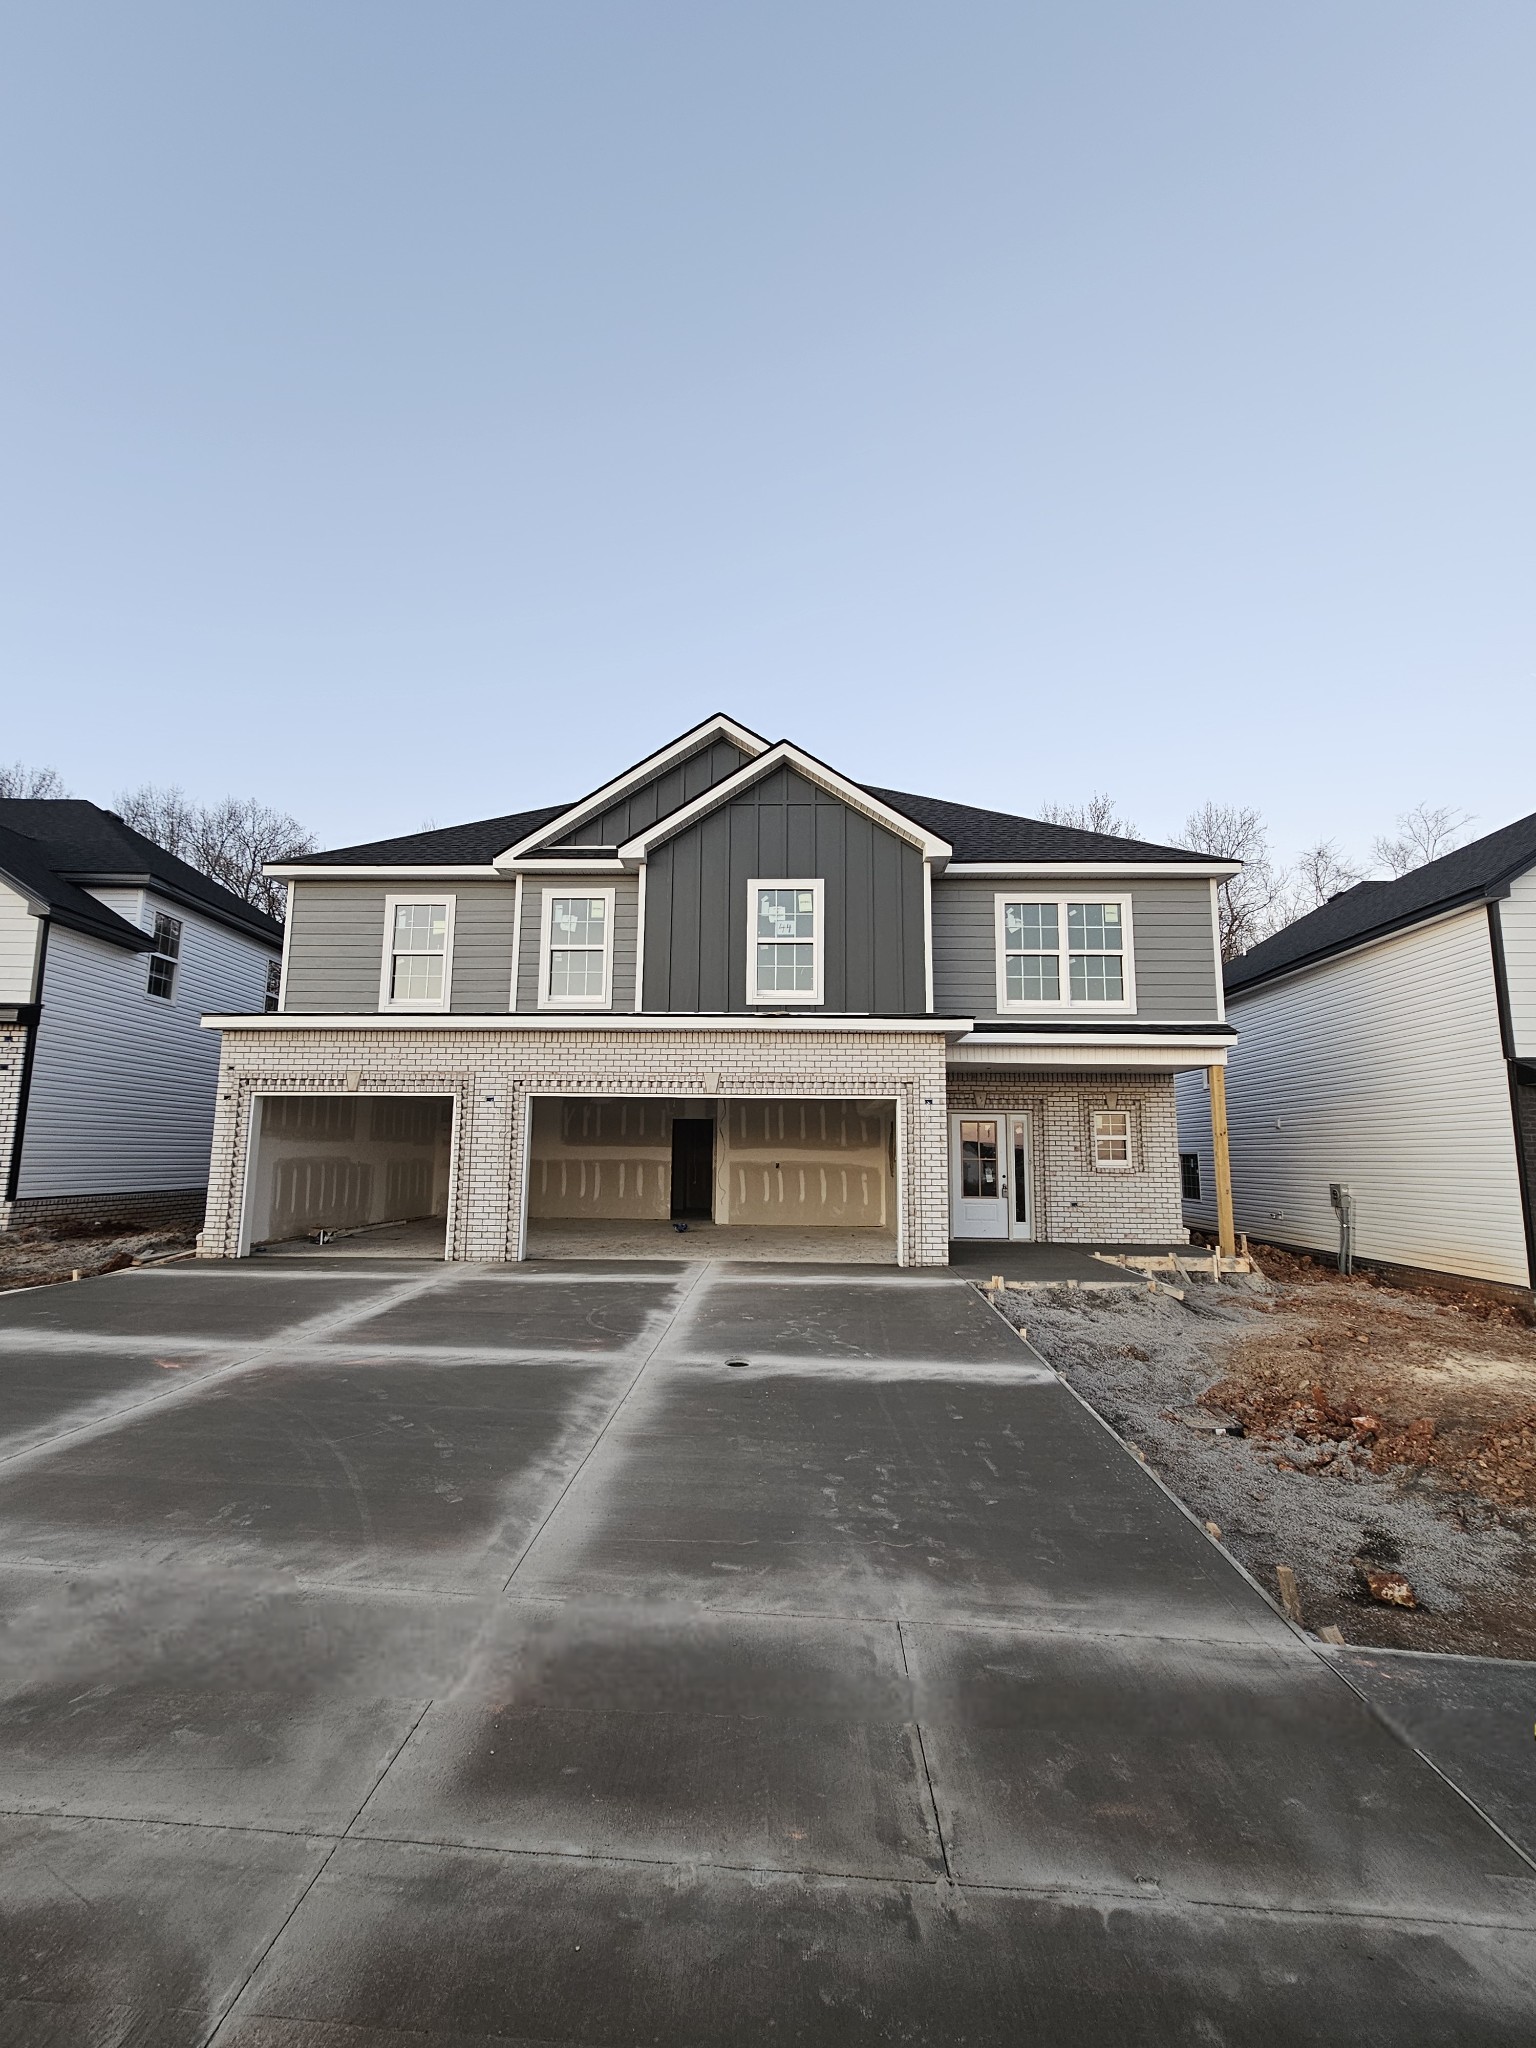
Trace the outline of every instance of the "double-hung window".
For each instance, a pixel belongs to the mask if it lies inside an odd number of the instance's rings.
[[[431,899],[386,897],[386,932],[380,996],[381,1009],[434,1011],[447,1009],[450,997],[455,899],[450,896]]]
[[[818,1004],[822,1002],[824,943],[824,883],[820,880],[753,879],[748,886],[747,996],[749,1004]]]
[[[1124,898],[1046,897],[1022,893],[996,896],[998,1010],[1049,1009],[1129,1010],[1135,1006],[1129,903]]]
[[[147,991],[149,995],[169,1000],[173,997],[183,927],[181,920],[157,912],[153,929],[153,950],[149,961]]]
[[[615,891],[609,888],[576,893],[565,890],[548,890],[544,895],[540,963],[539,1007],[547,1009],[609,1009],[612,1005],[612,973]]]
[[[1131,1116],[1128,1110],[1096,1110],[1091,1113],[1092,1162],[1095,1170],[1129,1171],[1133,1163],[1131,1156]]]

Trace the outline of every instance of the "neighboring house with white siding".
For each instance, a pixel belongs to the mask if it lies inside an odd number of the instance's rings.
[[[1229,1016],[1238,1029],[1226,1081],[1235,1222],[1247,1234],[1293,1249],[1337,1251],[1340,1223],[1330,1190],[1347,1188],[1352,1206],[1355,1256],[1368,1262],[1529,1290],[1536,1282],[1536,814],[1399,878],[1359,884],[1228,965],[1224,979]],[[1198,1075],[1177,1083],[1186,1223],[1214,1225],[1210,1098]]]
[[[275,1006],[282,926],[93,804],[77,800],[0,799],[0,1227],[50,1217],[200,1222],[206,1191],[219,1062],[199,1019],[210,1008]]]

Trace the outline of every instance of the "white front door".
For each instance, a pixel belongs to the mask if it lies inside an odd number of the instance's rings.
[[[1008,1120],[1000,1115],[952,1115],[951,1166],[950,1178],[952,1217],[951,1229],[954,1238],[1005,1239],[1010,1235],[1010,1208],[1007,1193]]]

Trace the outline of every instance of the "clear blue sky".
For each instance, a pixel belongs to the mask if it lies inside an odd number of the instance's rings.
[[[715,707],[799,741],[860,778],[1024,812],[1103,787],[1159,837],[1208,795],[1261,805],[1283,852],[1323,833],[1360,846],[1418,799],[1457,804],[1486,828],[1536,808],[1535,10],[1528,0],[1235,0],[928,0],[628,0],[180,0],[10,0],[0,21],[0,517],[0,758],[48,762],[99,801],[144,778],[264,797],[335,843],[572,797]]]

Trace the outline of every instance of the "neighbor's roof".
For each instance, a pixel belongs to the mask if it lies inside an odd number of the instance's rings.
[[[87,894],[83,886],[151,887],[169,898],[205,912],[218,921],[275,944],[282,943],[281,925],[124,823],[116,814],[81,799],[0,799],[0,825],[9,844],[22,840],[21,856],[31,859],[38,871],[51,874],[60,921],[75,924],[86,914],[63,893],[67,888],[93,906],[95,918],[129,931],[137,930]],[[40,885],[33,891],[55,906],[48,889]]]
[[[150,937],[50,867],[45,850],[36,840],[0,825],[0,878],[9,881],[58,923],[129,950],[149,950],[154,943]]]
[[[1227,965],[1224,978],[1229,995],[1246,991],[1279,975],[1327,958],[1374,937],[1384,936],[1459,906],[1504,896],[1511,880],[1536,863],[1536,817],[1534,813],[1392,881],[1367,881],[1343,892]]]
[[[869,795],[950,843],[955,861],[1081,862],[1206,862],[1210,857],[1193,851],[1075,829],[861,784]],[[284,866],[490,865],[503,851],[572,807],[567,803],[511,815],[303,856]]]

